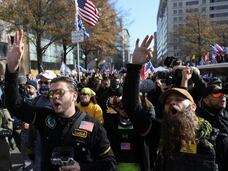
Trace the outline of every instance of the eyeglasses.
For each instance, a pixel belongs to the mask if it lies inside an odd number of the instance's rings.
[[[216,98],[223,96],[225,95],[222,93],[213,93],[212,96]]]
[[[53,97],[55,94],[61,97],[63,97],[65,93],[66,92],[70,90],[58,89],[54,89],[56,90],[50,90],[48,94],[49,98],[53,98]]]
[[[83,96],[89,95],[90,94],[83,93],[79,94]]]
[[[41,80],[37,82],[40,84],[41,85],[42,84],[46,84],[47,85],[51,82],[47,81],[41,81]]]

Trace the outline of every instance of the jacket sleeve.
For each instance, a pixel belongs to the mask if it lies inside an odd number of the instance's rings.
[[[106,131],[105,130],[102,125],[98,123],[97,125],[96,123],[97,129],[92,139],[92,143],[93,145],[92,150],[92,154],[94,158],[94,162],[90,163],[80,163],[81,171],[114,171],[116,166],[116,160],[111,148],[110,143],[107,137]]]
[[[134,126],[139,133],[143,136],[147,135],[150,131],[152,126],[152,121],[149,114],[144,110],[143,109],[140,103],[139,98],[139,89],[140,75],[141,65],[129,64],[127,66],[127,73],[124,84],[123,93],[123,102],[124,108]]]
[[[6,66],[5,81],[5,104],[11,115],[13,115],[17,117],[23,121],[27,123],[31,123],[35,121],[36,117],[36,113],[40,113],[44,111],[39,111],[39,109],[29,104],[24,102],[23,98],[20,96],[17,82],[18,72],[14,73],[9,73],[7,68]]]

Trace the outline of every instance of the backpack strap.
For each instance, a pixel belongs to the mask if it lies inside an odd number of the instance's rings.
[[[79,127],[80,124],[83,119],[85,118],[86,114],[87,113],[81,112],[80,111],[80,115],[75,121],[74,119],[72,124],[70,124],[70,123],[66,125],[66,126],[63,130],[61,140],[61,142],[63,145],[67,143],[69,139],[70,140],[71,139],[71,135],[72,131]]]

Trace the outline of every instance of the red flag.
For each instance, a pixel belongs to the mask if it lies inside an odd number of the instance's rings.
[[[145,64],[143,64],[141,69],[140,76],[140,80],[145,80],[146,78],[146,69]]]

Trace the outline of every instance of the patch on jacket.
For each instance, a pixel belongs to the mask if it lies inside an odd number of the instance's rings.
[[[55,128],[57,123],[55,119],[52,115],[48,115],[45,120],[45,122],[46,126],[52,129],[54,129]]]
[[[77,137],[86,138],[87,136],[87,131],[79,129],[75,129],[72,133],[72,135]]]
[[[80,129],[81,129],[91,132],[93,131],[94,123],[93,122],[85,121],[81,121],[79,128]]]

